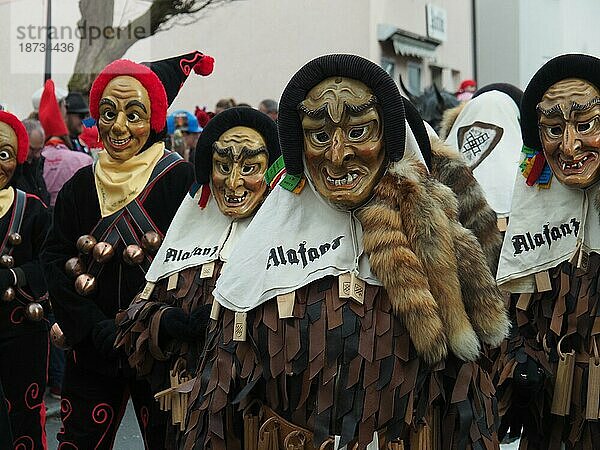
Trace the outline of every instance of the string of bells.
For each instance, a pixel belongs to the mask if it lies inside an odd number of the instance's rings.
[[[92,275],[86,272],[87,267],[84,261],[84,255],[89,255],[95,261],[100,264],[105,264],[111,260],[115,254],[115,249],[113,245],[107,242],[103,241],[98,242],[94,236],[90,235],[83,235],[78,238],[76,245],[80,255],[69,259],[65,264],[65,270],[68,275],[75,279],[75,289],[77,293],[83,296],[87,296],[93,293],[96,289],[96,278]],[[141,236],[140,245],[134,244],[127,245],[122,254],[123,261],[127,264],[132,266],[141,264],[147,255],[155,255],[162,243],[162,239],[158,233],[154,231],[148,231]]]
[[[37,322],[43,319],[44,315],[43,307],[36,301],[30,301],[25,308],[24,314],[28,320]],[[0,256],[0,266],[7,269],[12,269],[14,266],[14,258],[12,255],[5,253]],[[10,286],[2,293],[1,298],[3,302],[12,302],[16,297],[16,291],[14,287]],[[22,236],[18,233],[11,233],[8,237],[8,243],[13,247],[20,245],[22,242]]]

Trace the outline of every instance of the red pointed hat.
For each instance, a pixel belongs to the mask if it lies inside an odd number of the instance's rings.
[[[123,59],[114,61],[104,68],[93,82],[89,98],[90,114],[97,121],[99,117],[99,102],[108,83],[117,76],[131,76],[137,79],[147,90],[151,103],[151,127],[156,132],[162,131],[166,125],[167,108],[172,103],[191,71],[204,76],[209,75],[213,71],[214,60],[211,56],[205,55],[198,51],[158,61],[139,64],[129,60]]]
[[[39,110],[39,119],[45,132],[46,137],[48,138],[52,136],[64,136],[69,134],[68,130],[65,123],[58,103],[56,99],[54,82],[50,79],[46,81],[40,101]]]
[[[18,118],[12,114],[8,112],[0,110],[0,122],[6,123],[8,125],[13,129],[17,137],[17,160],[18,164],[22,164],[27,158],[28,151],[29,147],[29,141],[28,134],[24,126]]]

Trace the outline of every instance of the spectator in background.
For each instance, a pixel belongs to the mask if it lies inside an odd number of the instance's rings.
[[[66,98],[66,122],[73,150],[85,153],[89,155],[90,153],[89,148],[79,138],[84,128],[83,120],[89,116],[89,109],[81,93],[77,92],[70,92]]]
[[[65,182],[82,167],[92,164],[93,160],[90,156],[79,152],[71,151],[67,127],[61,113],[59,104],[56,100],[54,82],[47,80],[39,105],[39,119],[46,133],[46,142],[42,153],[45,158],[44,169],[43,173],[47,188],[50,194],[50,206],[54,206],[57,195]]]
[[[55,94],[56,100],[59,104],[59,109],[62,116],[65,121],[67,116],[66,102],[66,98],[68,95],[68,91],[65,89],[59,87],[55,87]],[[39,120],[39,109],[41,98],[44,90],[44,86],[34,92],[32,96],[32,102],[33,110],[27,118]]]
[[[477,85],[475,81],[471,79],[467,79],[462,81],[456,94],[456,98],[460,101],[466,101],[470,100],[477,89]]]
[[[178,152],[186,161],[193,161],[193,151],[195,150],[196,144],[203,129],[199,124],[197,119],[191,112],[184,110],[179,110],[167,116],[167,132],[172,137],[171,150]]]
[[[84,127],[83,131],[79,137],[80,141],[88,147],[90,156],[96,161],[98,157],[98,152],[102,151],[102,143],[99,137],[98,127],[95,125],[89,127],[85,126]]]
[[[224,99],[222,99],[218,101],[215,107],[215,115],[225,110],[236,106],[236,101],[232,98]]]
[[[24,192],[33,194],[40,198],[46,205],[50,205],[50,195],[47,189],[43,175],[44,163],[44,158],[42,155],[45,139],[45,133],[40,121],[33,119],[26,119],[22,121],[29,136],[29,147],[26,161],[22,164],[17,166],[12,182],[13,187],[23,190]]]
[[[198,106],[197,105],[194,113],[196,118],[197,118],[199,125],[203,128],[205,127],[214,115],[214,113],[206,110],[206,106],[205,105],[202,109]]]
[[[274,100],[270,99],[266,99],[261,101],[258,108],[260,112],[266,114],[272,118],[276,123],[278,118],[278,103]]]

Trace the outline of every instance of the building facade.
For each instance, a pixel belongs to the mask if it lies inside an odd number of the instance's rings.
[[[480,86],[495,82],[507,82],[524,89],[535,72],[546,62],[553,57],[565,53],[585,53],[600,57],[600,42],[598,38],[597,19],[600,15],[600,2],[594,0],[475,0],[474,15],[476,19],[475,35],[477,63],[476,74]]]
[[[472,1],[429,0],[238,0],[207,12],[198,20],[184,26],[176,24],[169,29],[134,44],[124,56],[136,61],[157,59],[198,49],[214,56],[216,60],[215,72],[207,79],[191,76],[172,108],[193,109],[197,104],[212,110],[219,99],[230,98],[256,106],[264,98],[278,99],[287,82],[296,70],[311,59],[324,54],[341,52],[358,54],[382,65],[397,82],[400,75],[413,94],[417,94],[432,83],[453,92],[463,78],[473,78]],[[28,55],[27,73],[10,70],[0,72],[0,101],[22,117],[31,111],[30,95],[43,84],[43,55]],[[76,51],[68,54],[53,55],[53,76],[58,86],[66,86],[75,61]],[[53,21],[75,23],[78,19],[77,0],[62,0],[54,3]],[[0,24],[12,16],[15,21],[14,8],[32,0],[0,0]],[[11,48],[0,48],[0,60],[5,61],[15,57],[15,40],[8,36]],[[37,0],[35,13],[31,12],[31,20],[43,23],[44,5]],[[148,7],[149,1],[129,0],[127,5],[138,4],[138,8]],[[131,8],[127,11],[120,8],[118,20],[122,24],[126,13],[133,14]],[[14,24],[1,27],[4,33],[15,33]]]

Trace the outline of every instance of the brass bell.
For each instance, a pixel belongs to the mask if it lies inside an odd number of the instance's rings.
[[[150,254],[155,254],[158,250],[162,242],[162,239],[158,233],[154,231],[148,231],[142,236],[141,240],[141,244],[142,248]]]
[[[77,257],[73,257],[68,260],[65,264],[65,271],[70,277],[75,278],[80,275],[85,271],[85,266],[82,260]]]
[[[37,322],[43,319],[44,315],[44,311],[42,306],[36,302],[30,302],[27,306],[25,310],[25,316],[31,321]]]
[[[123,260],[129,265],[137,265],[143,262],[145,256],[142,248],[135,244],[131,244],[126,247],[123,253]]]
[[[2,295],[2,300],[5,302],[10,302],[15,299],[16,295],[14,288],[10,287],[8,287],[4,292]]]
[[[106,242],[98,242],[93,249],[93,258],[99,263],[103,264],[109,261],[113,257],[114,253],[114,247],[110,244]]]
[[[97,240],[93,236],[89,235],[84,235],[79,237],[77,241],[76,246],[79,251],[84,254],[89,254],[97,243]]]
[[[96,281],[94,277],[89,274],[84,273],[78,276],[75,281],[75,288],[78,294],[83,295],[81,296],[86,296],[90,294],[95,290],[96,286]]]
[[[10,255],[5,254],[0,257],[0,265],[1,265],[6,268],[12,268],[14,265],[14,258]]]
[[[8,241],[10,245],[15,246],[17,246],[21,244],[22,242],[22,238],[20,234],[18,233],[11,233],[8,237]]]
[[[50,334],[51,340],[54,346],[60,349],[64,350],[68,348],[65,336],[60,327],[58,323],[54,323],[50,330]]]

